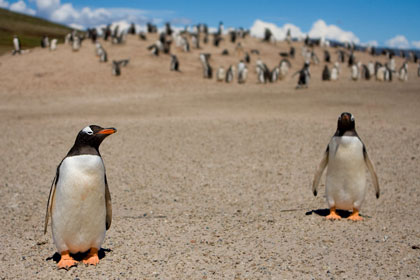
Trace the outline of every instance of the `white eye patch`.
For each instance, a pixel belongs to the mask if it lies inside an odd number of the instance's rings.
[[[351,115],[351,121],[354,121],[354,117],[355,116]]]
[[[90,126],[86,126],[88,127],[85,127],[82,131],[87,134],[90,135],[94,134],[93,133],[92,128],[91,130]]]

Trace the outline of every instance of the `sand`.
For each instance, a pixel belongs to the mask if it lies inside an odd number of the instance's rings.
[[[180,61],[181,73],[169,72],[169,56],[152,57],[145,48],[155,40],[152,36],[145,42],[131,36],[125,45],[103,44],[111,60],[131,58],[120,77],[112,77],[110,63],[100,63],[91,42],[85,41],[79,52],[72,52],[70,46],[59,45],[55,52],[39,48],[20,56],[0,56],[0,146],[0,279],[399,279],[418,278],[420,274],[420,191],[419,187],[420,135],[420,78],[416,76],[417,65],[409,63],[409,82],[350,81],[350,69],[343,65],[340,80],[336,82],[321,82],[322,63],[311,67],[312,79],[308,90],[294,90],[297,78],[290,75],[303,65],[299,43],[295,43],[297,56],[292,62],[292,70],[285,80],[270,84],[258,85],[255,70],[256,55],[252,55],[248,81],[244,85],[220,83],[203,79],[198,54],[203,51],[212,53],[211,64],[215,70],[220,65],[226,67],[238,61],[233,44],[225,40],[218,49],[208,45],[187,54],[173,48]],[[105,140],[101,147],[112,198],[114,220],[103,245],[102,258],[97,267],[80,265],[67,271],[56,269],[57,256],[50,229],[43,235],[44,216],[50,187],[56,167],[72,145],[78,131],[89,124],[118,128],[118,132]],[[326,221],[325,180],[323,176],[317,198],[310,192],[313,175],[330,138],[335,131],[338,116],[343,110],[354,114],[358,131],[376,168],[381,188],[381,197],[376,200],[370,178],[366,198],[361,211],[364,222]],[[278,51],[288,51],[287,43],[267,44],[248,37],[243,43],[245,49],[259,48],[262,60],[272,69],[279,61]],[[368,54],[356,53],[356,58],[366,64],[371,58]],[[225,47],[232,53],[227,57],[219,55]],[[316,48],[317,55],[322,59],[322,48]],[[375,57],[377,61],[386,62],[385,57]],[[402,58],[396,58],[397,66],[401,66]],[[337,56],[331,48],[333,60]]]

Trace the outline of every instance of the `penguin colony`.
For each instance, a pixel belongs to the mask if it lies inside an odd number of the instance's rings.
[[[105,138],[116,132],[116,128],[105,128],[95,125],[91,125],[82,129],[77,135],[74,145],[57,167],[48,200],[45,221],[44,234],[47,230],[49,219],[51,219],[51,227],[54,243],[61,257],[57,267],[67,269],[78,264],[71,255],[77,253],[87,253],[82,262],[89,265],[97,265],[99,261],[98,253],[104,240],[106,232],[110,227],[112,216],[111,196],[107,181],[104,164],[99,151],[99,146]],[[354,115],[345,112],[339,116],[336,131],[328,144],[313,180],[312,191],[316,197],[321,177],[326,167],[326,201],[331,212],[325,219],[332,220],[342,219],[336,210],[352,210],[349,220],[358,221],[363,219],[359,214],[367,192],[365,171],[369,170],[377,199],[380,194],[378,178],[365,146],[356,131]],[[289,51],[279,53],[281,61],[271,69],[259,57],[260,51],[256,49],[247,50],[238,40],[245,38],[250,33],[242,29],[229,31],[229,42],[237,44],[234,52],[238,59],[238,64],[226,66],[218,65],[215,75],[217,82],[231,83],[236,79],[239,84],[246,83],[251,56],[256,56],[255,73],[260,84],[272,83],[286,78],[292,66],[291,60],[295,58],[296,49],[292,45]],[[366,65],[356,59],[354,47],[350,46],[347,51],[342,49],[336,50],[337,59],[334,63],[330,52],[324,49],[324,69],[321,77],[323,81],[334,81],[339,79],[340,65],[346,63],[351,69],[351,79],[355,81],[362,79],[368,80],[374,78],[379,81],[391,81],[393,73],[403,81],[408,80],[408,65],[406,61],[396,73],[395,61],[392,54],[388,54],[389,62],[384,64],[370,62]],[[191,52],[191,47],[200,51],[202,44],[208,44],[210,35],[207,25],[201,24],[194,27],[192,31],[185,30],[180,32],[173,31],[170,24],[166,24],[164,32],[159,35],[159,39],[148,46],[151,56],[170,55],[170,71],[180,72],[180,62],[177,56],[171,52],[172,43],[185,53]],[[307,38],[301,52],[305,62],[301,69],[291,76],[298,76],[297,88],[307,88],[311,79],[310,66],[320,64],[320,60],[314,51],[314,42]],[[91,39],[95,46],[95,53],[101,63],[108,63],[108,56],[106,50],[98,40],[97,30],[91,29],[86,36],[73,31],[66,36],[65,41],[76,53],[82,46],[84,39]],[[109,25],[102,29],[102,36],[104,41],[110,40],[112,44],[124,44],[127,34],[138,34],[133,23],[127,32]],[[198,57],[203,69],[203,79],[213,79],[213,70],[210,53],[201,52]],[[112,59],[112,75],[121,76],[121,67],[128,65],[129,59]],[[218,31],[213,34],[213,45],[218,47],[223,39],[223,23],[219,23]],[[158,33],[158,28],[151,24],[147,24],[147,32],[139,32],[139,40],[147,41],[147,33]],[[57,49],[57,40],[49,41],[45,36],[41,43],[52,50]],[[13,40],[14,49],[13,54],[21,54],[20,40],[15,36]],[[270,43],[274,40],[271,32],[267,29],[263,41]],[[288,32],[287,41],[292,44],[290,32]],[[223,50],[222,55],[230,55],[228,50]],[[417,73],[420,77],[420,63]]]
[[[70,45],[75,53],[82,47],[82,42],[86,39],[91,39],[97,46],[96,54],[101,62],[107,63],[108,55],[105,49],[98,41],[99,37],[116,45],[125,44],[127,35],[133,35],[138,34],[140,40],[147,41],[147,34],[158,34],[158,39],[146,47],[152,56],[159,56],[166,53],[170,57],[169,66],[170,71],[180,72],[182,62],[170,49],[174,47],[186,53],[190,53],[192,49],[200,50],[210,42],[209,38],[213,37],[212,46],[220,47],[221,42],[225,41],[235,45],[234,50],[230,52],[226,47],[220,53],[224,55],[237,57],[237,65],[212,65],[211,54],[203,52],[197,55],[203,69],[203,79],[213,79],[213,66],[216,72],[216,81],[230,83],[236,78],[237,82],[241,84],[246,83],[252,56],[256,57],[256,64],[255,71],[257,78],[256,82],[261,84],[274,83],[285,79],[292,65],[291,61],[295,58],[296,49],[289,29],[285,40],[291,46],[289,51],[279,51],[281,61],[271,69],[260,59],[260,51],[256,49],[247,49],[243,41],[251,32],[242,28],[225,30],[223,22],[219,22],[218,29],[211,34],[206,24],[198,24],[191,27],[187,27],[183,30],[174,30],[168,22],[160,32],[156,25],[148,23],[145,30],[141,30],[133,23],[125,30],[118,25],[108,25],[100,30],[88,28],[86,34],[74,31],[65,36],[65,43]],[[379,55],[374,47],[363,49],[353,44],[341,44],[318,39],[313,39],[306,36],[301,52],[304,62],[301,69],[293,74],[291,78],[298,76],[296,89],[308,88],[311,75],[310,68],[319,65],[321,61],[315,52],[316,47],[331,47],[336,48],[336,60],[333,52],[323,49],[324,68],[320,77],[322,81],[335,81],[340,79],[340,64],[346,64],[350,69],[351,74],[349,78],[354,81],[363,80],[391,81],[396,77],[403,82],[408,80],[408,61],[418,62],[417,54],[413,52],[406,54],[403,51],[399,54],[407,59],[398,69],[395,60],[395,50],[383,49],[381,55],[386,55],[389,60],[385,63],[370,61],[366,64],[357,60],[357,51],[367,51],[374,57]],[[41,38],[41,46],[54,51],[57,47],[57,39],[50,40],[46,35]],[[262,41],[270,44],[276,41],[270,29],[266,28]],[[22,54],[19,38],[15,36],[13,40],[14,49],[11,54]],[[116,64],[112,63],[111,67],[113,76],[119,76],[121,72]],[[118,58],[111,61],[126,60],[130,58]],[[238,71],[237,75],[232,75],[235,67]]]

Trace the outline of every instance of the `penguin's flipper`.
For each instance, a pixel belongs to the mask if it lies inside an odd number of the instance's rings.
[[[380,189],[377,175],[375,171],[372,163],[365,148],[366,147],[363,147],[363,151],[364,157],[365,162],[371,176],[372,180],[375,190],[376,198],[379,198],[380,194]]]
[[[321,176],[322,176],[323,172],[326,167],[328,163],[329,155],[329,146],[328,146],[319,165],[314,177],[312,188],[312,191],[315,197],[317,194],[317,188],[319,184]]]
[[[51,216],[52,212],[52,205],[54,204],[55,198],[55,192],[58,179],[59,175],[59,170],[61,163],[60,164],[57,168],[56,173],[56,174],[52,182],[50,189],[49,198],[48,198],[46,214],[45,219],[44,230],[44,234],[46,234],[48,225],[49,217]]]
[[[107,184],[106,174],[105,177],[105,194],[106,212],[106,230],[108,230],[110,228],[112,219],[112,213],[111,196],[109,191],[108,182]]]

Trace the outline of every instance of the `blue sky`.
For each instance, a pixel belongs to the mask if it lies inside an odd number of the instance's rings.
[[[182,25],[186,23],[192,24],[204,22],[211,26],[216,26],[220,20],[224,22],[225,27],[238,27],[251,28],[257,19],[268,23],[272,23],[280,27],[288,23],[295,25],[304,33],[310,32],[315,22],[321,19],[329,26],[335,26],[344,31],[350,31],[363,43],[375,41],[381,46],[395,44],[401,47],[415,47],[420,48],[420,15],[420,1],[391,1],[387,0],[379,1],[362,0],[344,1],[309,1],[305,0],[295,1],[270,1],[266,0],[252,1],[222,1],[218,0],[208,1],[197,0],[193,1],[135,1],[121,0],[117,1],[105,0],[101,1],[63,0],[0,0],[0,7],[3,7],[40,16],[67,24],[80,25],[86,27],[108,23],[105,21],[131,20],[141,24],[148,20],[153,20],[157,23],[163,23],[169,21]],[[390,40],[399,36],[394,43]]]

